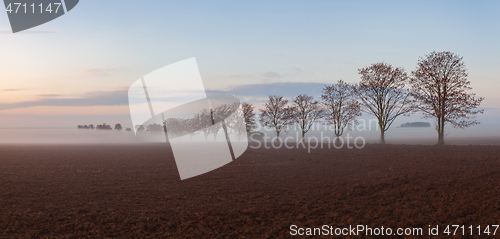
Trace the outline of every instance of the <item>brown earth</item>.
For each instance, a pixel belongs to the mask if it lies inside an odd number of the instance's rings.
[[[317,149],[308,154],[306,149],[250,149],[242,156],[230,164],[204,175],[180,181],[170,148],[162,144],[144,145],[96,146],[52,146],[48,145],[0,146],[0,238],[82,238],[123,237],[146,238],[279,238],[290,236],[290,226],[307,227],[365,225],[375,228],[421,227],[426,236],[429,225],[440,225],[440,238],[445,225],[451,224],[481,226],[500,224],[500,146],[470,146],[368,145],[362,150]]]

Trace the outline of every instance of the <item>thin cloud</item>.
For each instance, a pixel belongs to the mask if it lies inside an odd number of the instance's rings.
[[[0,92],[10,92],[17,91],[21,91],[24,89],[1,89]]]
[[[5,104],[0,104],[0,110],[32,107],[39,106],[117,106],[128,105],[128,95],[127,90],[119,90],[115,91],[97,91],[71,97],[67,96],[62,97],[62,95],[54,94],[38,95],[43,97],[39,100]]]
[[[41,94],[37,95],[37,97],[42,98],[51,98],[62,97],[65,95],[59,94]]]
[[[9,109],[24,108],[40,106],[128,106],[128,89],[122,89],[114,91],[94,91],[79,95],[72,96],[56,94],[46,94],[38,95],[40,100],[29,101],[14,103],[0,104],[0,111]],[[282,95],[288,98],[294,97],[300,94],[306,94],[315,96],[316,98],[320,96],[324,87],[325,83],[305,82],[278,82],[274,83],[254,84],[233,87],[226,91],[210,90],[206,91],[208,95],[218,94],[233,95],[243,99],[247,99],[251,102],[259,102],[264,99],[269,95]]]

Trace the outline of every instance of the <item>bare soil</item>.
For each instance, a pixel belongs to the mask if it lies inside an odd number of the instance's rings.
[[[0,146],[0,238],[93,238],[116,237],[157,238],[281,238],[290,236],[290,226],[307,227],[320,227],[325,224],[337,227],[362,224],[374,227],[423,227],[425,233],[429,225],[485,225],[500,224],[500,146],[470,146],[368,145],[363,149],[317,149],[308,154],[306,149],[248,149],[244,155],[226,166],[200,176],[180,181],[171,149],[164,144],[106,146],[86,145],[61,146],[39,145]]]

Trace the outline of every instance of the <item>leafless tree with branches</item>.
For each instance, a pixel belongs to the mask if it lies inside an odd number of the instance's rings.
[[[208,135],[210,134],[211,130],[210,126],[212,125],[212,121],[210,112],[208,109],[204,109],[194,116],[196,117],[199,122],[200,125],[202,125],[201,129],[205,137],[205,141],[209,140],[208,139]]]
[[[250,135],[250,133],[253,129],[257,128],[257,123],[256,125],[255,119],[254,106],[248,103],[242,103],[242,108],[245,121],[246,125],[246,130],[248,135]]]
[[[436,119],[436,129],[438,132],[438,145],[444,145],[444,133],[445,125],[449,123],[456,128],[464,128],[479,124],[479,122],[473,119],[477,113],[483,113],[483,110],[477,110],[484,98],[478,97],[473,93],[466,92],[471,89],[470,83],[467,79],[468,74],[462,57],[450,52],[431,52],[430,54],[420,58],[416,70],[412,72],[411,82],[413,91],[413,96],[418,103],[418,109],[423,112],[424,117]]]
[[[324,111],[319,102],[315,100],[313,96],[309,96],[305,94],[302,94],[292,99],[293,107],[292,106],[293,111],[293,115],[292,120],[299,128],[301,130],[302,136],[301,140],[304,140],[305,135],[311,128],[313,124],[317,122],[322,118]]]
[[[377,118],[379,127],[381,131],[380,143],[385,145],[385,133],[390,127],[396,118],[402,115],[408,115],[414,111],[414,106],[408,89],[405,88],[408,81],[408,76],[403,68],[395,67],[386,63],[375,63],[368,67],[357,70],[361,76],[361,80],[355,91],[361,101],[363,111],[373,115]]]
[[[325,115],[324,120],[327,125],[333,125],[334,129],[334,133],[337,138],[341,136],[346,129],[348,130],[352,125],[356,123],[356,117],[361,115],[361,107],[359,102],[358,102],[355,90],[355,86],[347,83],[339,79],[338,83],[329,86],[325,85],[321,96],[322,104],[325,109]]]
[[[282,96],[270,95],[268,101],[264,105],[264,109],[261,109],[260,121],[263,126],[269,128],[273,129],[276,133],[278,139],[280,134],[283,131],[287,131],[289,125],[293,124],[292,120],[293,114],[293,109],[287,105],[289,101]]]

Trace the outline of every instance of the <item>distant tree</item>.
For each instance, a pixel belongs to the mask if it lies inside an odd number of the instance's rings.
[[[163,125],[158,124],[156,123],[152,123],[154,124],[149,124],[147,128],[147,131],[152,132],[163,132],[164,130]]]
[[[260,122],[264,127],[269,128],[274,130],[278,139],[282,131],[286,132],[288,130],[288,126],[293,124],[293,108],[288,106],[288,100],[283,98],[283,96],[270,95],[268,101],[264,105],[264,109],[261,109]]]
[[[471,89],[470,83],[467,79],[468,74],[462,57],[450,52],[432,52],[418,61],[417,69],[412,72],[411,84],[414,92],[413,96],[418,103],[418,109],[423,112],[424,117],[435,119],[437,123],[436,128],[438,132],[438,145],[444,145],[444,130],[447,123],[449,123],[456,128],[464,128],[479,124],[479,122],[473,119],[476,114],[483,113],[483,110],[477,110],[484,98],[478,97],[473,93],[466,92]]]
[[[309,96],[305,94],[302,94],[292,99],[293,108],[292,106],[293,112],[292,121],[298,126],[301,131],[302,135],[302,141],[305,135],[311,128],[314,123],[318,122],[323,117],[324,111],[319,102],[315,100],[313,96]]]
[[[137,132],[138,131],[144,131],[145,129],[146,128],[142,125],[137,125],[135,127]]]
[[[198,131],[201,126],[200,123],[196,117],[196,116],[192,118],[183,119],[182,123],[186,132],[190,135],[192,141],[192,136]]]
[[[208,135],[210,134],[211,130],[210,126],[214,125],[213,124],[210,112],[208,109],[204,109],[198,114],[194,116],[198,119],[198,120],[201,126],[202,124],[202,129],[201,129],[204,134],[206,142],[208,139]]]
[[[349,130],[349,127],[356,123],[356,117],[361,115],[361,107],[359,102],[358,102],[355,90],[355,86],[347,83],[339,79],[338,83],[329,86],[325,85],[321,96],[322,104],[326,111],[324,119],[327,125],[333,125],[334,129],[334,133],[337,138],[341,136],[346,129]]]
[[[228,128],[228,125],[226,125],[226,120],[236,109],[237,105],[231,104],[221,104],[213,109],[212,111],[211,109],[211,116],[212,120],[214,123],[212,127],[211,126],[212,132],[213,135],[214,133],[214,141],[216,141],[216,137],[221,128],[222,129],[227,132]]]
[[[406,84],[408,81],[408,76],[403,68],[395,67],[386,63],[375,63],[368,67],[357,70],[361,76],[361,80],[359,84],[355,89],[356,93],[361,101],[363,111],[373,115],[377,118],[379,127],[381,131],[380,143],[385,145],[385,133],[390,127],[396,118],[402,115],[407,115],[413,112],[414,108],[412,102],[409,92],[406,88]]]
[[[217,124],[216,118],[219,118],[217,117],[217,113],[214,109],[210,109],[210,118],[213,123],[212,126],[208,129],[210,129],[210,133],[213,134],[214,138],[214,141],[216,141],[216,139],[217,135],[222,127],[222,125],[221,124]]]
[[[106,124],[106,123],[101,124],[103,125],[98,125],[97,124],[96,129],[112,130],[112,127],[111,126]]]
[[[95,129],[94,125],[92,124],[91,123],[88,127],[90,128],[88,129]]]
[[[166,128],[169,136],[175,137],[183,135],[186,130],[186,125],[182,122],[183,120],[179,118],[168,118],[165,122]],[[165,131],[165,130],[162,124],[161,127],[161,131]]]
[[[229,114],[227,118],[223,119],[227,127],[228,133],[228,135],[236,135],[238,136],[238,140],[241,141],[243,134],[247,132],[247,127],[245,122],[245,118],[243,108],[243,104],[236,102],[237,103],[227,104],[227,109]]]
[[[123,129],[122,128],[121,124],[115,124],[115,125],[114,129],[119,131]]]
[[[126,128],[126,131],[131,131],[131,128]]]
[[[257,124],[255,121],[255,119],[254,106],[248,103],[242,103],[243,116],[245,120],[246,126],[246,130],[248,135],[250,135],[250,131],[251,133],[253,129],[257,128]]]

